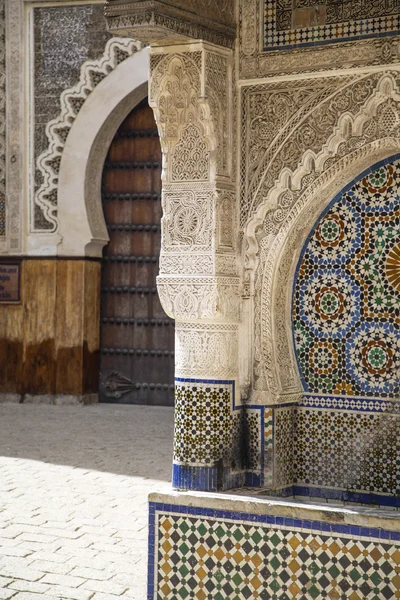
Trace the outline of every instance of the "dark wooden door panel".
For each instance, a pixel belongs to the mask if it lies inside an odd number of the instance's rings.
[[[174,384],[174,322],[163,312],[156,289],[156,277],[158,273],[161,236],[161,150],[153,114],[146,101],[135,108],[120,127],[109,150],[104,166],[102,196],[105,217],[111,241],[104,250],[102,276],[101,349],[100,400],[106,402],[173,405]]]

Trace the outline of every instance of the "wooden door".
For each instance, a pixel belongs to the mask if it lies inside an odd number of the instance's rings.
[[[131,112],[120,127],[111,145],[104,166],[102,186],[102,202],[110,240],[103,253],[102,275],[100,401],[135,404],[173,405],[174,375],[174,322],[163,312],[156,289],[156,277],[159,269],[161,204],[161,149],[153,114],[146,99]]]

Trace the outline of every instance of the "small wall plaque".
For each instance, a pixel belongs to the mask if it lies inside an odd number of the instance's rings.
[[[20,263],[0,263],[0,303],[20,303]]]

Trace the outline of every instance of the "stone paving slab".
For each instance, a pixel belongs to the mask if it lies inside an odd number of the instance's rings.
[[[146,600],[147,569],[147,498],[149,491],[170,491],[173,433],[173,409],[160,407],[97,405],[83,407],[0,404],[0,600],[114,600],[118,598],[129,600]]]

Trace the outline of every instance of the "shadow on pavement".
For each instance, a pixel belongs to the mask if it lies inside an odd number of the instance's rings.
[[[18,404],[0,404],[0,456],[35,460],[57,465],[66,465],[78,468],[169,482],[171,478],[173,434],[173,408],[102,404],[87,406],[57,406]]]

